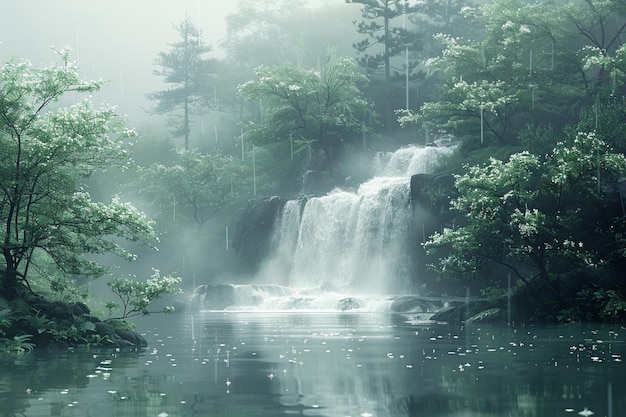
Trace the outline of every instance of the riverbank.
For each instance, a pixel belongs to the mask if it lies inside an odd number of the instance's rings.
[[[87,305],[81,302],[50,301],[42,297],[29,295],[9,302],[0,298],[0,351],[22,351],[31,350],[35,348],[55,346],[60,347],[90,346],[118,348],[141,348],[147,346],[146,340],[134,330],[133,325],[127,321],[114,319],[104,320],[93,314]]]

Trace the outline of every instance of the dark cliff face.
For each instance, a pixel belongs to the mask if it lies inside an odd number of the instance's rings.
[[[427,211],[440,217],[450,216],[449,209],[450,200],[456,196],[455,180],[452,175],[435,176],[427,174],[416,174],[411,177],[411,201],[414,207],[418,207]],[[449,220],[447,217],[442,220]]]
[[[278,216],[281,212],[286,202],[284,198],[273,196],[269,197],[263,196],[250,201],[247,207],[243,217],[238,224],[232,245],[241,261],[242,259],[244,272],[248,272],[252,273],[256,272],[261,262],[268,254],[271,247],[271,240],[275,222]]]
[[[426,174],[418,174],[411,177],[411,204],[412,210],[411,233],[413,268],[413,280],[421,285],[425,285],[427,289],[436,293],[447,292],[447,288],[440,288],[441,284],[438,280],[435,272],[429,269],[428,265],[434,263],[436,259],[427,255],[422,245],[435,231],[441,231],[445,227],[451,227],[459,222],[455,218],[455,213],[450,211],[450,202],[456,195],[455,181],[453,175],[437,176]]]

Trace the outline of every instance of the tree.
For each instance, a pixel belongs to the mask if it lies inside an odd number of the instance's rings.
[[[116,116],[113,107],[94,108],[87,99],[66,108],[56,108],[54,103],[69,93],[90,93],[100,89],[102,82],[87,82],[79,79],[75,65],[68,60],[68,50],[60,50],[62,65],[38,68],[26,63],[5,62],[0,68],[0,214],[3,226],[0,232],[0,249],[3,255],[0,267],[0,296],[13,300],[28,290],[33,270],[45,276],[46,270],[38,270],[38,259],[51,260],[56,269],[66,275],[100,277],[107,269],[83,255],[113,253],[127,259],[133,259],[133,255],[121,245],[119,238],[134,242],[149,243],[154,236],[151,222],[131,205],[115,198],[108,204],[92,201],[84,186],[84,181],[96,171],[124,161],[126,154],[123,148],[124,140],[134,135]]]
[[[329,46],[336,46],[339,54],[349,55],[353,50],[349,41],[355,37],[354,31],[344,22],[353,18],[354,10],[344,5],[312,8],[300,0],[266,0],[262,2],[254,0],[241,0],[236,12],[226,17],[227,28],[224,39],[221,44],[227,54],[218,70],[220,83],[235,86],[251,79],[256,68],[262,65],[268,67],[289,62],[298,67],[307,68],[319,67]],[[220,96],[220,103],[242,115],[247,109],[242,109],[242,100],[234,89],[224,89]],[[326,30],[319,30],[322,25]]]
[[[464,0],[425,0],[419,2],[415,8],[415,12],[408,16],[410,21],[420,28],[429,28],[426,32],[431,33],[439,32],[444,33],[458,33],[467,32],[468,28],[463,26],[460,17],[460,11],[464,8],[472,5]]]
[[[485,5],[479,8],[466,8],[463,12],[467,18],[482,23],[485,29],[482,35],[471,38],[440,34],[436,36],[444,46],[443,54],[427,62],[431,71],[441,77],[440,99],[426,103],[419,112],[401,118],[401,123],[412,122],[452,130],[459,135],[477,137],[502,144],[515,144],[519,132],[527,125],[541,126],[550,125],[560,127],[575,121],[579,110],[597,100],[600,86],[608,87],[608,73],[619,79],[619,71],[609,71],[619,60],[623,23],[615,19],[622,7],[617,1],[599,2],[591,0],[582,3],[587,7],[559,1],[528,3],[518,0],[506,0]]]
[[[439,260],[437,268],[444,276],[485,280],[494,279],[489,284],[501,289],[502,280],[493,271],[498,266],[509,272],[521,285],[530,300],[539,293],[552,295],[553,300],[560,300],[564,275],[574,270],[590,270],[607,265],[612,256],[623,257],[621,236],[624,231],[608,218],[607,206],[611,199],[602,192],[604,185],[613,183],[626,172],[626,160],[623,154],[616,153],[594,134],[578,132],[557,145],[550,154],[538,157],[526,151],[514,154],[505,162],[493,158],[485,165],[468,167],[465,174],[457,176],[456,181],[459,196],[452,201],[452,207],[464,216],[464,226],[436,233],[424,244],[429,253],[446,247],[450,252]]]
[[[415,75],[412,81],[415,91],[416,100],[412,100],[409,109],[418,109],[424,102],[436,99],[437,89],[439,85],[438,74],[429,73],[425,65],[429,58],[440,55],[442,51],[442,45],[434,34],[442,33],[452,36],[472,37],[472,33],[479,33],[481,37],[485,27],[462,17],[462,11],[473,3],[463,0],[424,0],[417,3],[414,12],[407,15],[407,19],[413,27],[418,28],[424,34],[430,34],[421,38],[419,51],[412,51],[412,59],[419,63],[414,71]]]
[[[140,169],[139,193],[148,197],[157,213],[157,217],[163,220],[166,225],[166,219],[184,218],[193,222],[199,228],[215,216],[218,212],[241,199],[241,190],[246,181],[244,175],[248,169],[237,159],[217,153],[211,154],[204,154],[198,151],[179,151],[173,164],[167,165],[160,163],[151,164]]]
[[[409,5],[408,0],[346,0],[346,3],[358,3],[363,5],[361,11],[363,20],[354,23],[357,27],[357,32],[367,37],[353,44],[357,52],[362,55],[357,62],[366,70],[372,81],[376,80],[382,88],[380,99],[383,103],[383,112],[387,129],[391,129],[394,109],[406,107],[402,101],[393,102],[390,97],[389,91],[392,86],[392,81],[404,80],[404,75],[413,76],[412,72],[418,64],[415,60],[408,61],[408,51],[417,51],[420,47],[421,35],[406,28],[407,21],[405,16],[417,11],[417,6]],[[403,64],[396,67],[396,73],[392,73],[394,66],[393,58],[401,55]],[[393,26],[393,20],[399,17],[403,17],[403,26]]]
[[[485,32],[476,39],[440,34],[435,36],[445,47],[440,56],[429,60],[427,64],[431,73],[437,72],[442,80],[439,100],[425,103],[419,114],[402,120],[402,122],[412,119],[418,123],[428,123],[435,128],[449,129],[460,135],[480,136],[481,141],[490,141],[494,139],[499,143],[510,144],[515,142],[516,135],[523,126],[534,121],[539,108],[551,113],[553,122],[557,120],[553,111],[544,108],[547,106],[555,106],[571,99],[571,85],[575,82],[576,76],[558,78],[567,71],[576,73],[576,68],[569,67],[556,70],[551,56],[545,53],[545,47],[564,40],[555,33],[556,21],[550,21],[545,6],[541,4],[526,4],[519,0],[509,0],[487,5],[477,9],[464,9],[465,17],[483,23]]]
[[[391,23],[393,19],[416,11],[416,7],[408,5],[408,1],[404,0],[346,0],[347,3],[363,3],[362,16],[365,20],[356,23],[358,33],[368,36],[353,45],[357,52],[363,55],[357,62],[370,71],[382,70],[385,83],[389,83],[392,75],[392,58],[404,52],[407,45],[414,49],[419,36],[403,27],[394,27]],[[383,49],[371,51],[378,46]]]
[[[154,63],[161,69],[153,70],[154,74],[163,78],[165,83],[172,84],[171,88],[147,94],[149,100],[156,102],[152,112],[160,115],[174,113],[170,121],[174,135],[184,137],[184,149],[189,151],[189,142],[191,115],[208,107],[212,100],[216,61],[203,58],[205,54],[211,51],[211,47],[202,42],[201,31],[191,23],[189,15],[179,24],[174,26],[181,38],[179,42],[171,44],[172,49],[168,52],[160,52]]]
[[[602,1],[594,0],[582,0],[582,6],[567,1],[563,3],[553,0],[552,3],[559,13],[563,15],[565,20],[574,26],[579,36],[583,39],[585,44],[582,53],[588,60],[582,73],[589,94],[593,97],[604,89],[610,94],[615,85],[615,72],[610,70],[616,68],[610,63],[615,61],[615,56],[621,53],[623,63],[624,45],[623,38],[626,31],[626,23],[622,17],[626,11],[626,5],[623,1],[617,0]]]
[[[354,71],[353,63],[348,59],[341,59],[331,49],[320,72],[298,68],[290,64],[268,67],[258,67],[257,72],[257,80],[249,81],[239,87],[239,92],[243,97],[261,101],[263,108],[260,121],[250,123],[244,135],[255,143],[260,144],[282,142],[293,145],[296,153],[307,149],[312,146],[323,151],[331,168],[337,168],[338,161],[337,152],[341,149],[345,133],[361,131],[363,118],[368,114],[369,106],[360,90],[367,80],[364,76]]]

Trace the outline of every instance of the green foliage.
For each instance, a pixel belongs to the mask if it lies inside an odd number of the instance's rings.
[[[58,51],[63,65],[37,68],[27,63],[4,62],[0,68],[0,216],[3,226],[0,232],[0,249],[3,255],[2,276],[0,280],[0,294],[11,300],[29,285],[29,273],[37,264],[38,259],[48,262],[64,274],[98,277],[103,274],[105,268],[82,255],[89,254],[114,253],[126,259],[134,258],[114,237],[120,237],[132,242],[150,242],[154,237],[151,223],[131,205],[115,198],[108,204],[93,201],[83,187],[84,181],[96,171],[124,161],[127,157],[123,147],[125,139],[135,136],[115,115],[115,108],[104,106],[96,110],[88,100],[83,100],[67,108],[52,109],[52,104],[68,93],[91,93],[101,88],[102,82],[86,82],[79,79],[76,68],[69,60],[67,50]]]
[[[210,103],[214,101],[213,90],[216,62],[202,57],[212,49],[203,42],[200,30],[194,26],[187,15],[182,22],[174,26],[181,39],[177,42],[171,45],[172,49],[167,52],[159,52],[154,64],[160,68],[153,73],[163,78],[164,82],[173,86],[169,88],[148,94],[147,98],[156,103],[151,112],[158,114],[174,114],[170,121],[173,134],[178,137],[184,137],[185,150],[189,150],[190,117],[192,113],[196,113],[203,109],[208,108]]]
[[[5,328],[9,327],[12,321],[10,317],[11,310],[7,308],[0,310],[0,334],[4,334],[3,332],[3,328]]]
[[[626,160],[622,154],[615,153],[592,133],[579,133],[566,143],[559,142],[552,152],[540,158],[525,151],[514,154],[505,162],[493,158],[484,166],[467,166],[465,174],[457,176],[456,185],[459,195],[452,202],[452,207],[465,216],[464,226],[434,234],[424,246],[430,252],[445,247],[451,251],[439,261],[438,270],[446,276],[485,277],[484,272],[497,264],[513,272],[515,278],[530,287],[536,281],[558,294],[560,274],[575,268],[585,268],[603,266],[621,242],[612,226],[595,223],[595,230],[589,230],[585,223],[590,204],[603,204],[599,174],[604,182],[611,182],[626,172]],[[593,243],[600,239],[610,242],[601,252]]]
[[[177,152],[176,159],[171,165],[156,163],[143,167],[139,169],[140,178],[138,184],[139,194],[147,197],[161,222],[167,224],[179,217],[192,221],[200,228],[220,211],[233,206],[235,202],[241,201],[244,187],[249,181],[250,176],[249,167],[243,164],[239,159],[223,155],[218,152],[206,154],[193,150]]]
[[[363,119],[368,113],[369,107],[359,88],[366,82],[366,78],[355,71],[352,62],[347,59],[341,59],[331,49],[320,72],[298,68],[289,64],[272,67],[257,67],[257,79],[239,86],[239,92],[243,97],[261,101],[263,108],[260,121],[249,125],[245,131],[245,139],[257,144],[281,142],[293,142],[295,153],[304,152],[310,146],[323,149],[331,164],[337,162],[336,151],[343,143],[343,134],[361,132]]]
[[[346,0],[347,3],[357,3],[363,5],[361,11],[364,21],[354,22],[357,27],[357,32],[367,37],[352,45],[361,56],[358,61],[360,65],[367,69],[370,73],[382,69],[385,80],[389,81],[391,74],[391,61],[392,57],[402,54],[407,46],[413,51],[419,48],[420,35],[400,26],[398,20],[393,20],[399,17],[416,12],[419,7],[410,5],[404,0],[381,1],[363,0]],[[413,62],[411,70],[416,66]]]
[[[50,320],[46,315],[36,310],[35,314],[22,316],[21,320],[25,321],[29,327],[35,330],[36,334],[42,334],[50,331],[54,329],[55,325],[54,321]]]
[[[626,318],[626,301],[623,296],[621,291],[615,289],[601,288],[597,286],[586,286],[577,291],[573,306],[559,310],[556,318],[561,322],[574,322],[587,321],[619,323],[623,323]]]
[[[84,318],[78,318],[73,316],[72,320],[61,326],[56,326],[50,329],[49,332],[51,334],[54,341],[73,344],[96,344],[102,339],[95,334],[96,328],[94,323]]]
[[[440,56],[428,60],[426,64],[432,76],[441,77],[441,94],[436,101],[425,103],[419,112],[402,114],[399,121],[403,124],[414,124],[450,129],[460,136],[470,135],[476,137],[482,128],[486,140],[507,144],[515,143],[518,134],[527,124],[540,125],[547,123],[562,125],[571,121],[581,103],[598,94],[604,98],[620,90],[624,80],[624,50],[620,39],[625,27],[616,21],[615,14],[623,7],[616,2],[584,2],[584,8],[569,2],[554,1],[529,3],[519,0],[506,0],[464,10],[465,17],[484,24],[485,32],[480,36],[466,38],[443,34],[435,35],[445,48]]]
[[[149,311],[150,305],[158,299],[167,294],[177,294],[182,292],[179,286],[181,279],[169,276],[161,277],[159,271],[155,269],[151,278],[144,282],[125,278],[114,278],[107,284],[113,293],[117,295],[121,304],[110,302],[106,303],[106,307],[109,311],[109,316],[112,316],[117,309],[121,308],[121,315],[111,318],[118,319],[124,319],[138,315],[145,315],[156,312]],[[162,312],[169,313],[174,311],[173,306],[166,306]]]
[[[600,289],[594,293],[594,298],[601,306],[600,317],[607,322],[613,322],[622,323],[626,317],[626,301],[622,293],[616,290],[609,289],[609,290]]]
[[[35,346],[30,340],[33,336],[25,334],[25,335],[14,336],[13,338],[9,339],[5,339],[0,336],[0,352],[15,352],[20,353],[33,350]]]

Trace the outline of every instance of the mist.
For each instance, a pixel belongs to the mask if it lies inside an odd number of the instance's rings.
[[[173,2],[165,0],[150,1],[146,0],[132,1],[117,0],[111,1],[92,1],[70,0],[58,2],[40,0],[8,2],[3,4],[2,23],[0,29],[0,59],[30,60],[34,64],[47,64],[56,60],[50,46],[57,48],[68,46],[73,49],[70,58],[78,62],[82,76],[87,79],[103,79],[110,83],[94,97],[94,101],[104,101],[117,105],[120,113],[129,117],[129,124],[136,124],[147,116],[144,110],[149,106],[144,94],[163,87],[161,80],[152,74],[154,60],[158,52],[167,48],[168,43],[175,43],[177,34],[173,26],[188,14],[202,31],[206,41],[219,54],[219,42],[226,28],[225,16],[236,10],[237,3],[229,1],[203,1],[185,0]]]

